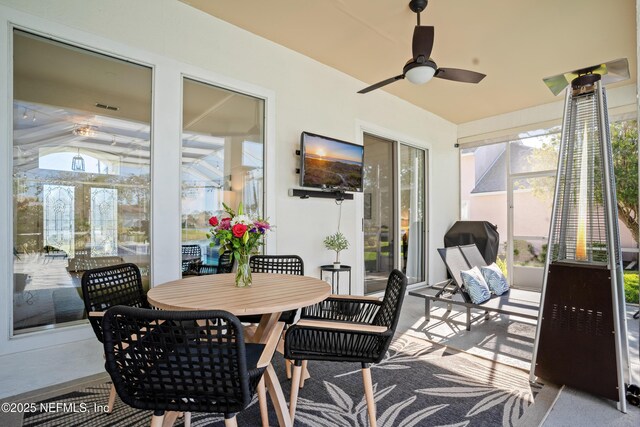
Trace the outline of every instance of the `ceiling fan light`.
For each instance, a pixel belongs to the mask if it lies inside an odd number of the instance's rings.
[[[421,66],[416,66],[406,71],[405,76],[411,83],[416,84],[423,84],[431,80],[434,76],[436,69],[428,65],[423,65]]]

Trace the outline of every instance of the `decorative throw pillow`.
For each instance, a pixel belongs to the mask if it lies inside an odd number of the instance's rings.
[[[509,290],[509,286],[506,278],[495,262],[490,265],[481,267],[481,271],[483,276],[491,291],[497,295],[501,295]]]
[[[471,270],[461,271],[463,283],[467,290],[474,304],[479,304],[488,300],[491,296],[490,291],[485,281],[479,268],[474,266]]]

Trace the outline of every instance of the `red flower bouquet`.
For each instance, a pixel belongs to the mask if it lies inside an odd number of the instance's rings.
[[[220,254],[226,251],[233,251],[233,256],[237,263],[236,286],[242,287],[251,285],[252,280],[249,265],[249,257],[252,253],[256,252],[257,248],[263,244],[263,237],[267,232],[271,230],[271,226],[266,220],[260,219],[253,219],[248,216],[243,214],[243,208],[241,202],[236,213],[223,203],[225,213],[219,216],[214,216],[210,218],[209,223],[212,227],[207,237],[213,240],[209,245],[214,246],[218,241],[220,245]]]

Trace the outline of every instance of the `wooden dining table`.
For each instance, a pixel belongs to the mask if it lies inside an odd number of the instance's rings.
[[[149,303],[159,309],[174,310],[226,310],[237,316],[248,315],[261,315],[261,320],[252,338],[253,342],[266,343],[277,328],[275,327],[282,312],[308,306],[324,300],[330,295],[331,287],[327,282],[315,278],[304,276],[263,273],[252,273],[253,283],[250,287],[240,288],[235,286],[235,273],[191,277],[162,284],[150,289],[147,295]],[[266,384],[281,427],[292,425],[286,401],[280,383],[273,368],[270,364],[265,373]]]

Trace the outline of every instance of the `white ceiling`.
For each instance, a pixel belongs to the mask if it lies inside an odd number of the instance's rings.
[[[475,85],[435,79],[422,86],[415,86],[404,79],[383,89],[456,124],[552,102],[557,100],[541,80],[546,77],[620,58],[629,58],[631,79],[611,86],[634,84],[636,73],[636,13],[634,0],[431,0],[421,16],[423,25],[435,25],[435,38],[432,57],[439,66],[474,70],[488,75],[480,84]],[[402,73],[403,64],[411,57],[411,39],[417,16],[408,8],[409,0],[330,0],[314,1],[288,0],[250,0],[236,1],[180,0],[205,12],[306,55],[363,81],[363,87]]]

